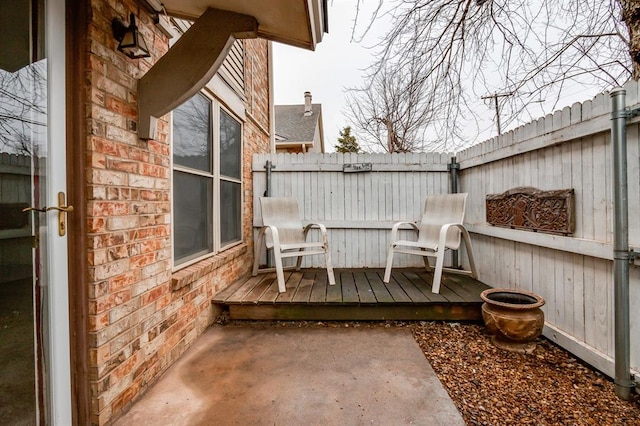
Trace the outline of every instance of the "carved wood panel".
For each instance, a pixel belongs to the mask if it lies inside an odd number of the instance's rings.
[[[492,225],[532,231],[566,235],[574,233],[575,229],[574,189],[568,189],[545,191],[530,187],[517,187],[500,194],[490,194],[486,196],[486,221]]]

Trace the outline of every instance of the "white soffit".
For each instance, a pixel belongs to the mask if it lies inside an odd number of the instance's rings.
[[[214,8],[253,16],[258,22],[258,35],[263,38],[308,49],[314,50],[317,43],[321,42],[324,31],[323,0],[161,0],[168,14],[193,20],[202,15],[207,8]]]

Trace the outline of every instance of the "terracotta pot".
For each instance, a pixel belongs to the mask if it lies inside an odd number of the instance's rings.
[[[480,295],[484,302],[482,306],[482,314],[485,325],[492,336],[492,341],[496,346],[506,350],[524,353],[530,353],[534,351],[536,346],[534,341],[542,332],[544,324],[544,313],[540,308],[545,302],[543,298],[536,294],[516,289],[497,288],[484,290]]]

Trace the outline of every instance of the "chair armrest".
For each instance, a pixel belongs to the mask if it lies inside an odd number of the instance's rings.
[[[310,222],[305,226],[304,230],[305,234],[309,230],[313,228],[319,228],[321,232],[326,232],[326,226],[323,224],[314,222]]]
[[[439,240],[439,246],[445,246],[446,248],[446,235],[448,231],[451,227],[459,228],[462,233],[468,234],[467,230],[466,229],[462,223],[450,223],[446,224],[443,224],[440,229]],[[456,248],[453,249],[457,249],[457,246]]]
[[[271,225],[264,225],[259,228],[258,241],[260,241],[261,236],[265,234],[268,229],[271,233],[272,243],[273,247],[279,250],[280,245],[279,234],[278,230],[275,226]],[[268,248],[272,248],[269,245],[268,238],[264,240]]]
[[[308,231],[315,228],[319,229],[320,232],[323,238],[324,239],[327,235],[327,231],[326,226],[320,223],[319,223],[312,222],[307,224],[304,228],[304,237],[306,241]]]
[[[322,224],[313,222],[307,224],[304,229],[304,233],[303,234],[306,242],[308,231],[314,228],[318,228],[320,232],[323,245],[325,249],[328,249],[328,238],[327,233],[326,226]]]
[[[401,222],[396,222],[393,226],[391,232],[391,243],[392,245],[395,241],[399,241],[397,236],[399,228],[404,225],[409,225],[417,234],[419,231],[419,229],[416,223],[407,221],[399,221]]]

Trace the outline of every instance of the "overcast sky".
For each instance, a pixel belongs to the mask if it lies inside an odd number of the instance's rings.
[[[326,150],[333,152],[340,130],[349,124],[344,116],[345,104],[345,87],[361,86],[363,71],[372,61],[371,50],[364,47],[375,43],[375,36],[368,37],[369,42],[361,43],[350,42],[352,29],[356,11],[356,0],[329,0],[329,32],[317,46],[315,52],[274,43],[274,93],[276,105],[304,104],[304,91],[310,91],[312,95],[312,102],[322,104]],[[378,33],[383,29],[378,28]]]
[[[304,104],[304,91],[311,91],[313,102],[322,104],[326,152],[333,152],[341,129],[350,124],[346,117],[345,88],[363,85],[363,70],[373,62],[371,46],[375,44],[378,38],[383,36],[389,27],[383,19],[374,24],[363,41],[359,43],[351,41],[352,33],[356,11],[356,0],[329,0],[329,32],[317,46],[315,52],[274,43],[274,96],[276,105]],[[470,130],[471,134],[480,131],[479,142],[495,136],[495,109],[490,103],[479,99],[475,111],[483,117],[479,129]],[[566,89],[563,93],[564,103],[558,107],[570,106],[573,102],[590,100],[597,92],[575,87]],[[365,8],[374,6],[379,2],[366,0],[359,16],[356,31],[359,36],[369,21],[372,11]],[[553,111],[552,105],[539,105],[540,117]],[[513,125],[503,131],[513,129]]]

